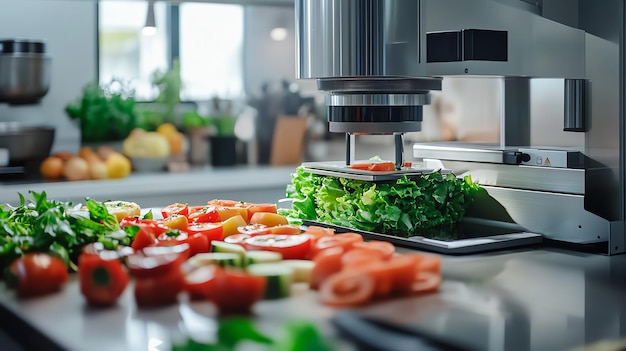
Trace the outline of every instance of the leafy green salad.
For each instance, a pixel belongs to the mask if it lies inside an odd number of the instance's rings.
[[[466,208],[481,188],[468,175],[461,180],[451,173],[446,174],[435,172],[411,178],[404,176],[395,181],[374,183],[365,181],[306,173],[301,165],[292,176],[292,183],[287,186],[287,196],[293,200],[291,209],[283,211],[286,216],[303,220],[310,220],[367,231],[409,237],[428,230],[454,226],[463,218]]]

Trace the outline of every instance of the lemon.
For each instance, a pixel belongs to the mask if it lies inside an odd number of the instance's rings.
[[[106,165],[108,173],[109,178],[123,178],[127,176],[131,171],[131,163],[126,157],[121,154],[116,152],[110,155],[106,161]]]
[[[156,131],[158,133],[162,135],[166,136],[179,133],[178,132],[178,131],[174,125],[170,123],[164,123],[160,125],[159,125]]]

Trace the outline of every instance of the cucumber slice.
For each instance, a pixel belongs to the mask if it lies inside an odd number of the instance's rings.
[[[302,282],[309,283],[311,279],[313,269],[315,265],[315,262],[308,260],[301,260],[294,259],[290,260],[284,260],[280,262],[287,266],[292,268],[293,272],[293,282]]]
[[[236,267],[241,268],[243,263],[241,255],[235,253],[227,252],[212,252],[210,253],[201,253],[189,258],[187,262],[194,267],[199,267],[201,266],[215,264],[224,267]]]
[[[291,286],[293,278],[293,269],[279,262],[276,263],[259,263],[248,266],[247,271],[252,275],[264,277],[267,279],[266,287],[264,295],[264,299],[278,299],[290,296]]]
[[[246,264],[248,265],[260,263],[265,263],[278,262],[282,260],[282,254],[275,252],[256,250],[251,251],[246,251]]]
[[[240,255],[241,259],[243,260],[245,256],[246,252],[246,250],[241,246],[236,244],[228,243],[221,241],[212,241],[211,244],[211,251],[213,252],[234,253]]]

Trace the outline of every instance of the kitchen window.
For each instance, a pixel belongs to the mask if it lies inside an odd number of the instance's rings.
[[[154,72],[169,70],[175,57],[179,59],[182,80],[181,99],[185,101],[207,100],[216,95],[222,98],[234,98],[244,94],[243,77],[244,8],[240,5],[197,3],[171,4],[159,1],[154,3],[155,20],[157,30],[154,35],[146,35],[142,33],[148,8],[148,2],[126,1],[100,1],[99,8],[99,81],[103,85],[115,78],[131,84],[139,101],[149,101],[155,99],[157,92],[151,83]]]

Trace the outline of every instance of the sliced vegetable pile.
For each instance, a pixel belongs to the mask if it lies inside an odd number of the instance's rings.
[[[356,306],[387,298],[436,291],[441,283],[440,258],[433,255],[397,254],[393,244],[382,241],[364,241],[361,235],[354,233],[336,234],[333,229],[316,226],[302,227],[290,224],[285,216],[279,215],[275,204],[259,204],[226,200],[212,200],[201,206],[173,203],[163,208],[159,219],[152,218],[151,211],[142,217],[136,204],[119,200],[103,203],[87,200],[89,217],[74,215],[59,203],[47,201],[44,194],[34,194],[36,201],[13,209],[2,209],[5,246],[14,242],[12,254],[17,258],[11,262],[10,269],[19,296],[36,296],[58,291],[68,279],[68,266],[50,244],[25,247],[24,243],[43,242],[47,237],[65,249],[65,256],[77,255],[80,290],[88,304],[100,307],[114,305],[127,288],[131,277],[134,281],[133,294],[138,308],[154,308],[177,303],[181,293],[185,293],[193,300],[213,302],[221,315],[250,314],[256,302],[263,299],[280,299],[290,296],[293,284],[305,284],[319,291],[320,302],[335,307]],[[29,247],[35,247],[45,252],[26,252]],[[200,346],[191,341],[188,347]],[[82,238],[73,242],[66,238]],[[38,239],[24,240],[22,236]]]
[[[438,171],[413,178],[403,177],[394,182],[383,182],[377,183],[327,176],[321,176],[306,172],[299,166],[292,176],[292,182],[287,188],[287,197],[294,199],[291,209],[283,212],[286,216],[306,220],[312,220],[362,230],[402,236],[412,236],[430,229],[455,226],[462,218],[473,196],[480,191],[479,185],[466,176],[462,181],[450,173],[445,175]]]

